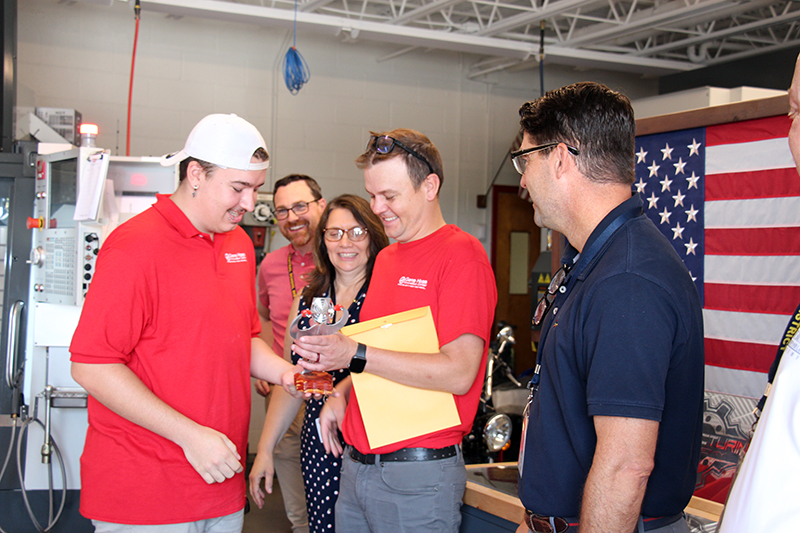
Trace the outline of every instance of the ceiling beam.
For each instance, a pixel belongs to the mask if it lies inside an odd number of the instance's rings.
[[[335,37],[344,31],[349,33],[352,38],[484,55],[490,55],[524,60],[538,54],[538,45],[533,43],[405,26],[392,25],[320,14],[298,12],[297,17],[297,28]],[[264,7],[212,0],[141,0],[142,9],[178,16],[191,16],[288,29],[294,24],[294,10]],[[630,56],[553,46],[546,49],[546,56],[551,63],[595,68],[655,75],[662,75],[691,70],[698,67],[684,62]]]
[[[404,14],[389,20],[388,23],[393,24],[404,24],[426,16],[430,14],[444,9],[452,5],[462,2],[464,0],[434,0],[433,2],[423,5]]]
[[[647,48],[634,52],[634,55],[643,55],[654,54],[690,46],[713,40],[717,40],[759,29],[779,23],[785,23],[800,19],[800,9],[798,11],[787,13],[768,19],[759,20],[749,23],[731,27],[705,34]],[[762,48],[752,48],[760,52]]]
[[[543,7],[532,11],[528,11],[503,19],[490,25],[477,33],[477,35],[488,36],[495,35],[512,29],[531,24],[537,24],[542,20],[563,14],[573,9],[585,7],[592,4],[584,0],[563,0],[556,2],[549,2]],[[607,3],[603,1],[599,3]]]
[[[695,33],[694,28],[715,21],[725,21],[725,19],[732,19],[737,16],[747,12],[752,12],[762,8],[774,5],[774,0],[751,0],[745,3],[731,4],[730,7],[702,16],[694,16],[687,24],[690,28],[687,33]],[[657,27],[646,29],[620,36],[613,43],[617,45],[624,45],[639,41],[658,34],[667,34],[674,33],[674,28],[665,28],[662,24]]]
[[[684,0],[677,0],[638,12],[626,22],[618,24],[612,23],[598,24],[577,32],[561,44],[572,47],[589,46],[610,40],[642,29],[661,25],[674,24],[695,20],[697,17],[725,9],[730,7],[730,0],[709,0],[688,5]]]
[[[305,12],[311,12],[319,8],[328,5],[335,0],[309,0],[300,4],[299,5],[299,10]]]

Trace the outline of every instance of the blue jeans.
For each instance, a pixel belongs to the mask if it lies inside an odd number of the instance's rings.
[[[336,530],[349,533],[430,533],[458,532],[461,520],[460,510],[466,485],[466,470],[460,448],[456,456],[439,460],[377,463],[373,465],[365,465],[351,459],[348,446],[344,452],[339,495],[335,509]]]

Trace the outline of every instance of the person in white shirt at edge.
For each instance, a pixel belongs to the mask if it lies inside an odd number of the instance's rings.
[[[797,500],[798,478],[800,474],[800,379],[800,336],[795,335],[786,347],[782,356],[754,435],[730,491],[717,533],[750,533],[758,531],[773,533],[794,533],[800,530],[800,505]],[[800,56],[798,56],[789,93],[789,116],[792,122],[788,136],[789,147],[796,165],[800,172]],[[796,313],[789,322],[795,330],[800,328],[800,313]]]

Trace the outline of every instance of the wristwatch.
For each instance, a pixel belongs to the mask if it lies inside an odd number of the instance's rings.
[[[366,358],[366,345],[359,342],[356,353],[351,360],[348,366],[350,372],[355,373],[361,373],[364,369],[367,361]]]

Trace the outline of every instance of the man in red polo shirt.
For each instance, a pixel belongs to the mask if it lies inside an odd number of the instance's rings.
[[[290,174],[277,181],[274,186],[274,201],[277,224],[281,234],[291,243],[266,255],[260,266],[258,276],[258,309],[263,321],[261,338],[272,346],[276,353],[290,359],[284,351],[284,338],[288,322],[294,318],[288,315],[294,297],[300,294],[306,285],[306,277],[315,267],[312,251],[314,234],[326,204],[319,185],[312,177],[300,174]],[[301,406],[292,424],[273,452],[274,468],[280,482],[286,514],[292,524],[293,533],[308,533],[308,519],[300,461],[301,435],[305,406]],[[255,385],[257,392],[265,397],[269,394],[268,383],[258,380]]]
[[[362,321],[430,305],[440,346],[437,354],[406,353],[363,346],[341,334],[296,339],[294,351],[306,359],[299,364],[311,370],[330,370],[348,367],[352,373],[367,372],[410,386],[453,393],[461,424],[375,449],[369,445],[356,392],[337,385],[342,397],[329,397],[320,416],[324,440],[328,451],[343,415],[342,431],[346,444],[335,516],[337,530],[349,533],[458,532],[461,520],[460,510],[467,477],[459,442],[471,429],[482,386],[493,316],[497,297],[494,276],[485,251],[477,239],[444,221],[438,197],[444,177],[440,152],[426,136],[413,130],[399,129],[370,136],[365,153],[355,161],[363,171],[372,209],[382,220],[387,235],[397,241],[384,249],[377,256],[370,286],[361,311]],[[402,398],[386,398],[385,402],[402,401]]]
[[[257,191],[265,180],[268,157],[263,139],[254,126],[234,115],[207,115],[193,128],[182,151],[163,158],[162,165],[180,164],[180,185],[171,196],[159,195],[156,205],[117,228],[105,241],[99,253],[97,270],[71,344],[73,378],[89,392],[89,424],[81,466],[81,513],[92,520],[98,532],[136,531],[157,525],[160,532],[241,532],[245,502],[244,460],[248,433],[251,375],[290,387],[295,369],[278,356],[258,337],[260,326],[256,306],[254,248],[239,224],[244,213],[253,209]]]

